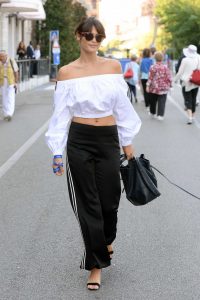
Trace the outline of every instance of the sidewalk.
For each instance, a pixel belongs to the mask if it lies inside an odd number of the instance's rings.
[[[0,106],[1,113],[0,116],[0,137],[1,135],[0,144],[1,152],[0,161],[0,165],[4,162],[22,145],[26,142],[30,136],[31,136],[49,119],[52,112],[53,97],[54,83],[49,83],[47,84],[28,91],[21,92],[16,95],[16,103],[15,112],[11,122],[4,121],[2,114],[2,107]]]

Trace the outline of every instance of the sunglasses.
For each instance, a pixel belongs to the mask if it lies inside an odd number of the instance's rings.
[[[81,35],[84,36],[87,41],[92,41],[94,38],[95,37],[96,42],[100,43],[100,42],[106,37],[101,34],[94,34],[90,32],[82,32]]]

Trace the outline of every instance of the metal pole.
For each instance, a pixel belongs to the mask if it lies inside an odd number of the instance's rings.
[[[49,76],[51,72],[51,44],[50,35],[49,37]]]

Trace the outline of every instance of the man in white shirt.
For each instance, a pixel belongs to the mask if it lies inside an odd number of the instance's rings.
[[[5,51],[0,51],[0,86],[2,94],[2,106],[3,110],[4,120],[9,121],[11,121],[11,119],[14,113],[15,107],[15,94],[17,89],[18,73],[18,67],[15,61],[9,58]]]

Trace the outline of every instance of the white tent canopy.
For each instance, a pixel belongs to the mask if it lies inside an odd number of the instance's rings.
[[[23,12],[18,14],[18,18],[20,19],[33,20],[44,20],[46,19],[46,15],[41,1],[39,0],[35,0],[38,1],[38,11],[36,12]]]
[[[37,0],[10,0],[9,3],[3,3],[0,8],[0,11],[10,13],[27,12],[37,12],[38,10],[38,5],[39,1]],[[5,2],[4,0],[3,2]]]

